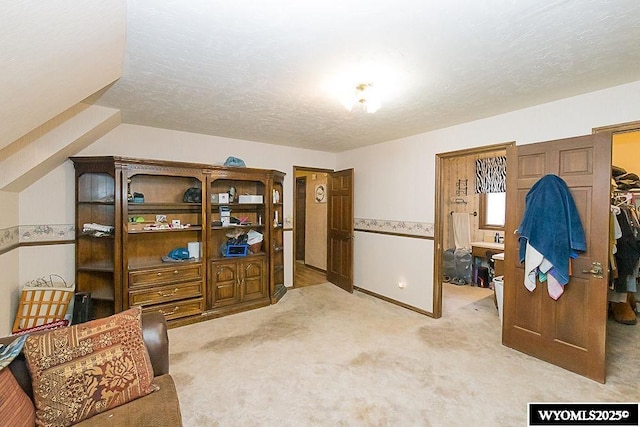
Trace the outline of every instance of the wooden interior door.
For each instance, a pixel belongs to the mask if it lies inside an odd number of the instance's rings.
[[[351,293],[353,293],[353,169],[349,169],[330,173],[328,187],[328,210],[327,257],[327,280],[332,283]]]
[[[507,151],[507,203],[504,296],[503,344],[600,382],[605,381],[605,348],[607,309],[607,276],[609,232],[611,151],[611,133],[603,133],[534,144],[509,147]],[[532,293],[524,287],[524,265],[519,263],[518,236],[514,231],[519,225],[525,209],[525,197],[530,188],[545,174],[558,174],[567,184],[575,201],[585,233],[588,250],[572,261],[572,275],[561,296],[556,302],[548,295],[546,284],[538,284]],[[590,272],[593,261],[601,263],[604,269],[604,277],[599,278]]]
[[[306,222],[306,186],[307,180],[305,176],[296,178],[296,192],[295,221],[295,234],[296,238],[295,243],[295,259],[298,260],[305,261]]]

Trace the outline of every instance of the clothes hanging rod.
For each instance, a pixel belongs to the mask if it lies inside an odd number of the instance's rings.
[[[476,211],[472,212],[474,213],[470,213],[470,215],[476,216],[478,215]],[[454,211],[450,211],[450,215],[453,215],[455,212]]]

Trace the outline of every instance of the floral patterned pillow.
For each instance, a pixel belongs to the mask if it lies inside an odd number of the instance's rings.
[[[23,350],[31,373],[36,411],[36,425],[68,426],[152,392],[153,369],[143,339],[141,327],[141,309],[136,307],[112,316],[28,337]]]

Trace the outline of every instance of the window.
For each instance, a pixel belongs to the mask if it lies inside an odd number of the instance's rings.
[[[480,208],[479,227],[482,229],[492,229],[503,230],[505,223],[506,201],[506,193],[502,192],[500,193],[486,193],[480,194]]]

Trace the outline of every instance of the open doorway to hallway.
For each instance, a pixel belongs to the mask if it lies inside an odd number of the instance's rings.
[[[295,288],[319,284],[327,282],[326,270],[327,266],[327,193],[328,179],[332,170],[294,166],[295,189],[294,196],[294,276],[293,287]]]

